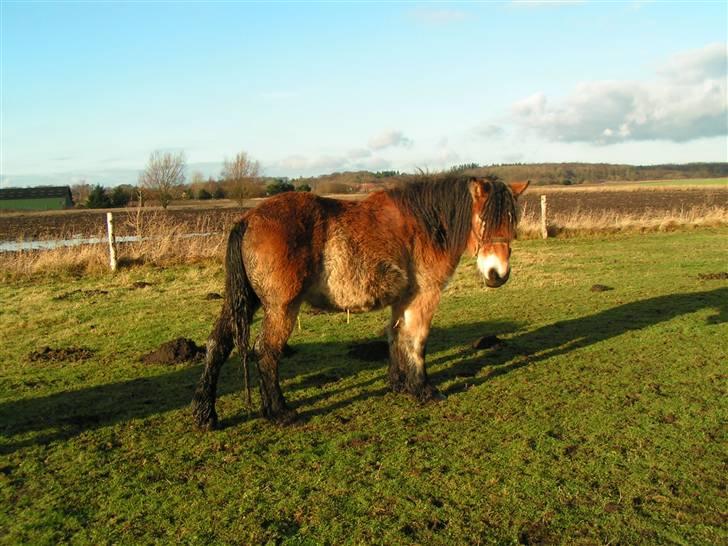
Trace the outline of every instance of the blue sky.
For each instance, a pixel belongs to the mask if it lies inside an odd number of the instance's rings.
[[[218,174],[222,160],[243,150],[260,161],[266,175],[299,176],[354,169],[437,169],[460,163],[592,161],[643,164],[698,161],[728,161],[728,104],[726,80],[728,11],[727,2],[270,3],[210,2],[2,2],[2,133],[2,187],[44,183],[74,183],[81,179],[108,184],[133,182],[153,150],[184,150],[191,171]]]

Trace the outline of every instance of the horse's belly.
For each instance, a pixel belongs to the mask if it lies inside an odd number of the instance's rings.
[[[353,310],[372,310],[389,305],[401,298],[408,288],[408,276],[404,265],[387,256],[372,257],[352,252],[345,243],[334,241],[327,246],[322,265],[323,269],[320,281],[309,294],[309,301],[316,306]]]

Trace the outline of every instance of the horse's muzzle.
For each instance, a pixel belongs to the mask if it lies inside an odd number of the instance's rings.
[[[497,288],[501,286],[506,283],[509,278],[510,274],[510,267],[505,275],[501,277],[498,273],[495,268],[491,268],[488,272],[486,279],[486,286],[493,288]]]

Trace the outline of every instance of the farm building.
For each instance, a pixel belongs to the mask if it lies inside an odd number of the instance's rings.
[[[67,186],[46,186],[44,187],[22,188],[10,188],[0,189],[0,210],[60,210],[72,207],[73,203],[70,188]]]

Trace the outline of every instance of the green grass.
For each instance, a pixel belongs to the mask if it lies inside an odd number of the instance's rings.
[[[189,406],[200,365],[150,366],[139,363],[139,356],[178,335],[204,341],[221,302],[204,300],[206,292],[222,290],[222,271],[211,266],[129,270],[116,276],[9,283],[0,287],[2,343],[0,350],[0,540],[6,544],[207,543],[338,544],[617,543],[726,544],[726,363],[728,359],[728,282],[698,279],[697,274],[728,271],[728,229],[601,238],[516,242],[511,281],[499,290],[486,290],[469,259],[464,261],[442,299],[428,347],[431,379],[449,396],[441,403],[422,406],[405,396],[387,392],[384,363],[358,361],[346,355],[350,344],[377,337],[387,320],[387,312],[354,315],[347,326],[345,314],[304,315],[290,343],[297,352],[282,364],[283,390],[302,418],[292,427],[272,426],[244,408],[240,364],[235,357],[223,370],[218,408],[223,429],[206,435],[193,430]],[[27,354],[44,346],[83,346],[95,350],[93,359],[79,362],[31,363]],[[502,348],[474,351],[469,344],[485,334],[496,334],[506,342]],[[55,297],[79,290],[103,289],[107,294]],[[597,283],[615,288],[605,292],[589,291]],[[138,279],[152,286],[132,289]]]

